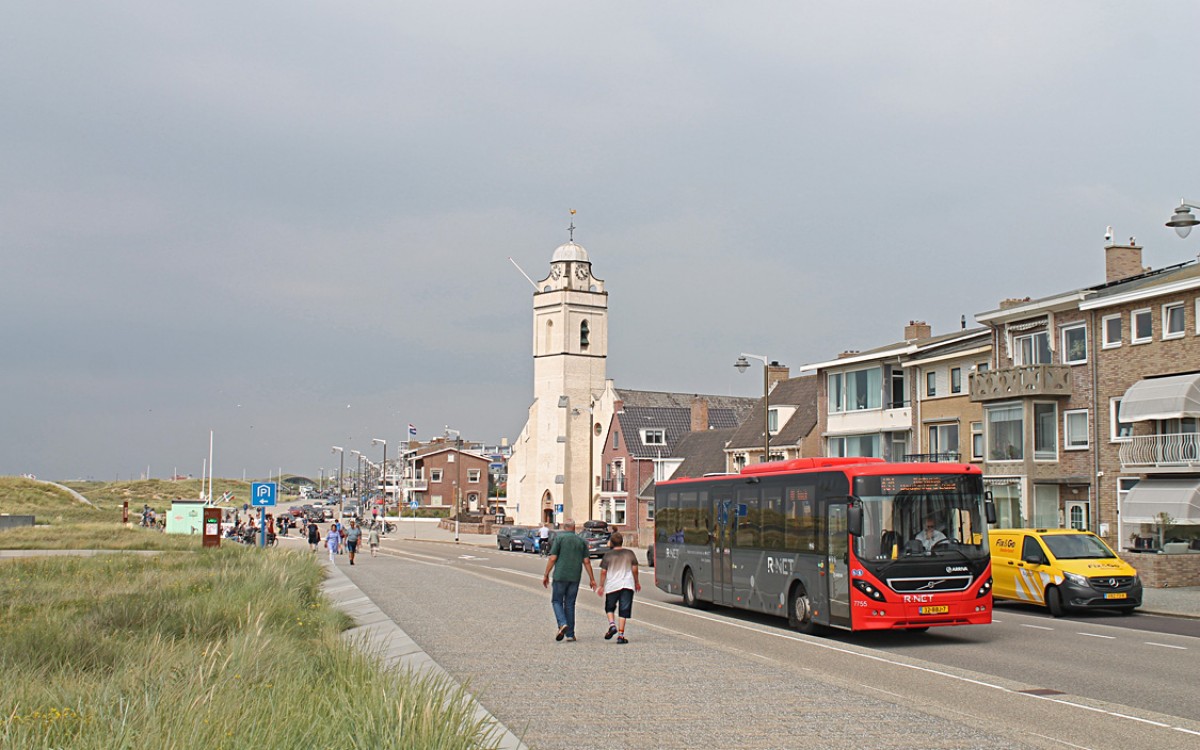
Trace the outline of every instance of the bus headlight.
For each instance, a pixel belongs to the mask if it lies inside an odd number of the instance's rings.
[[[988,594],[992,588],[993,580],[991,576],[981,585],[979,590],[977,594],[977,598],[982,597]]]
[[[885,602],[886,598],[880,590],[865,580],[855,579],[853,582],[854,587],[867,596],[876,601]]]

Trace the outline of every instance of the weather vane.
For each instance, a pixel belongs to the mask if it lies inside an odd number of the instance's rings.
[[[573,241],[573,233],[575,229],[573,222],[573,217],[577,211],[574,209],[570,209],[570,214],[572,218],[570,226],[568,227],[569,233],[569,238],[572,243]]]

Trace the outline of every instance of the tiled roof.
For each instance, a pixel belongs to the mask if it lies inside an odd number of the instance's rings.
[[[807,375],[780,381],[770,390],[769,401],[770,406],[794,406],[797,410],[792,416],[771,439],[773,445],[796,445],[814,429],[818,415],[817,402],[817,375]],[[764,408],[763,399],[758,398],[751,414],[735,432],[729,443],[729,448],[742,448],[761,447],[763,443]]]
[[[727,429],[688,433],[678,444],[675,456],[684,459],[682,463],[673,474],[671,478],[699,477],[713,473],[721,473],[725,471],[725,458],[724,449],[728,441],[733,437],[735,429]]]
[[[647,407],[626,405],[617,415],[622,440],[633,458],[675,457],[677,444],[691,431],[691,409],[676,407]],[[736,413],[733,409],[715,407],[710,404],[708,414],[710,427],[717,429],[731,429],[737,426]],[[645,445],[641,437],[645,429],[660,429],[664,431],[665,443]]]
[[[752,397],[739,397],[704,394],[680,393],[616,389],[617,396],[623,403],[625,408],[634,407],[682,408],[690,410],[693,399],[702,398],[708,403],[710,411],[715,408],[732,410],[735,414],[735,419],[739,424],[749,412],[756,400]]]

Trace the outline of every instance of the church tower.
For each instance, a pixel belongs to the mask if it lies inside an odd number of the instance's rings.
[[[567,517],[581,522],[592,516],[593,477],[598,473],[593,465],[599,446],[592,409],[605,390],[608,335],[607,296],[603,281],[593,276],[588,252],[573,240],[573,225],[572,240],[553,250],[548,276],[534,284],[533,317],[534,399],[525,428],[515,444],[509,464],[508,512],[520,523],[560,522]]]

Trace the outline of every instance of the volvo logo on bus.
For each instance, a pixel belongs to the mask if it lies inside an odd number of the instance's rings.
[[[946,566],[946,573],[963,572],[969,572],[969,568],[966,566]]]

